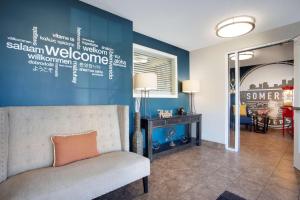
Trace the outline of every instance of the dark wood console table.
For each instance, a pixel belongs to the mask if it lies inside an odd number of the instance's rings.
[[[142,118],[141,121],[141,128],[145,130],[146,149],[145,156],[152,160],[154,155],[168,151],[172,151],[177,150],[184,147],[190,146],[195,142],[198,147],[201,143],[201,125],[202,115],[200,114],[190,114],[186,115],[178,115],[168,118]],[[154,128],[166,128],[171,127],[176,125],[180,125],[181,124],[185,124],[186,126],[186,132],[187,142],[185,143],[175,142],[177,145],[174,147],[169,147],[171,146],[165,144],[159,151],[153,151],[152,146],[152,133]],[[191,134],[192,124],[196,122],[196,139],[192,138]]]

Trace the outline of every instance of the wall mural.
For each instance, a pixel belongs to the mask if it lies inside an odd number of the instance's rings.
[[[293,65],[289,64],[281,63],[273,64],[257,66],[253,68],[246,73],[241,77],[241,84],[240,88],[241,92],[240,94],[241,102],[246,104],[249,106],[250,112],[254,113],[260,110],[267,110],[270,118],[270,127],[273,128],[278,128],[278,129],[282,127],[282,117],[281,108],[280,108],[283,104],[283,99],[282,86],[290,85],[294,85],[293,70]]]
[[[71,80],[72,83],[77,84],[78,80],[79,72],[87,73],[91,76],[100,77],[104,77],[103,67],[108,67],[108,79],[112,80],[114,76],[113,69],[116,67],[126,68],[127,64],[125,60],[119,55],[114,53],[114,49],[110,47],[105,46],[96,43],[93,39],[82,37],[81,33],[82,29],[81,27],[76,27],[76,35],[66,35],[59,33],[40,34],[37,26],[31,27],[32,33],[32,40],[28,40],[10,35],[7,37],[6,48],[17,51],[22,55],[26,55],[27,61],[33,72],[40,73],[46,73],[57,78],[60,78],[60,69],[65,68],[70,69],[69,73],[72,73]]]
[[[1,16],[0,21],[0,53],[1,57],[0,78],[1,91],[0,96],[0,106],[62,105],[116,104],[125,105],[130,105],[132,100],[132,47],[133,39],[132,22],[120,17],[86,4],[77,0],[53,0],[49,1],[27,0],[25,4],[17,0],[4,0],[0,7]]]
[[[2,0],[0,8],[0,53],[1,57],[0,70],[0,83],[1,87],[0,98],[0,106],[26,106],[81,105],[130,105],[130,134],[133,130],[133,116],[134,110],[132,92],[132,43],[138,44],[178,56],[178,80],[184,80],[189,79],[189,52],[133,31],[132,21],[123,18],[76,0],[26,0],[26,4],[18,0]],[[149,111],[155,113],[160,108],[169,110],[182,107],[188,108],[188,95],[179,92],[179,97],[170,99],[166,98],[159,98],[151,99],[149,105]],[[161,143],[165,142],[165,130],[157,129],[153,134],[153,139]],[[181,126],[176,129],[178,135],[182,135],[185,129]]]

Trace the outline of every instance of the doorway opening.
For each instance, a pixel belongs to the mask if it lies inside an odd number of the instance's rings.
[[[290,149],[293,149],[293,140],[294,121],[292,112],[294,84],[294,41],[290,40],[274,44],[267,45],[260,47],[229,53],[227,58],[228,66],[228,133],[226,139],[226,148],[230,150],[237,151],[244,147],[260,145],[266,144],[276,138],[281,141],[283,146],[290,146]]]

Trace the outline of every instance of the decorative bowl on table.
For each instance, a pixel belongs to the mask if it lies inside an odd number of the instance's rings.
[[[183,136],[181,139],[181,142],[184,144],[188,143],[188,137],[187,136]]]
[[[152,145],[152,149],[155,150],[159,150],[160,148],[160,143],[157,141],[153,141]]]

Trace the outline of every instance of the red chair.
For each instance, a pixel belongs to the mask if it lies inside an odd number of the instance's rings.
[[[292,135],[294,134],[294,116],[293,107],[291,106],[285,106],[281,108],[282,110],[282,121],[283,119],[282,128],[282,133],[284,137],[285,131],[286,130],[290,130]],[[291,122],[290,127],[286,127],[285,124],[285,119],[288,118],[292,121]]]

